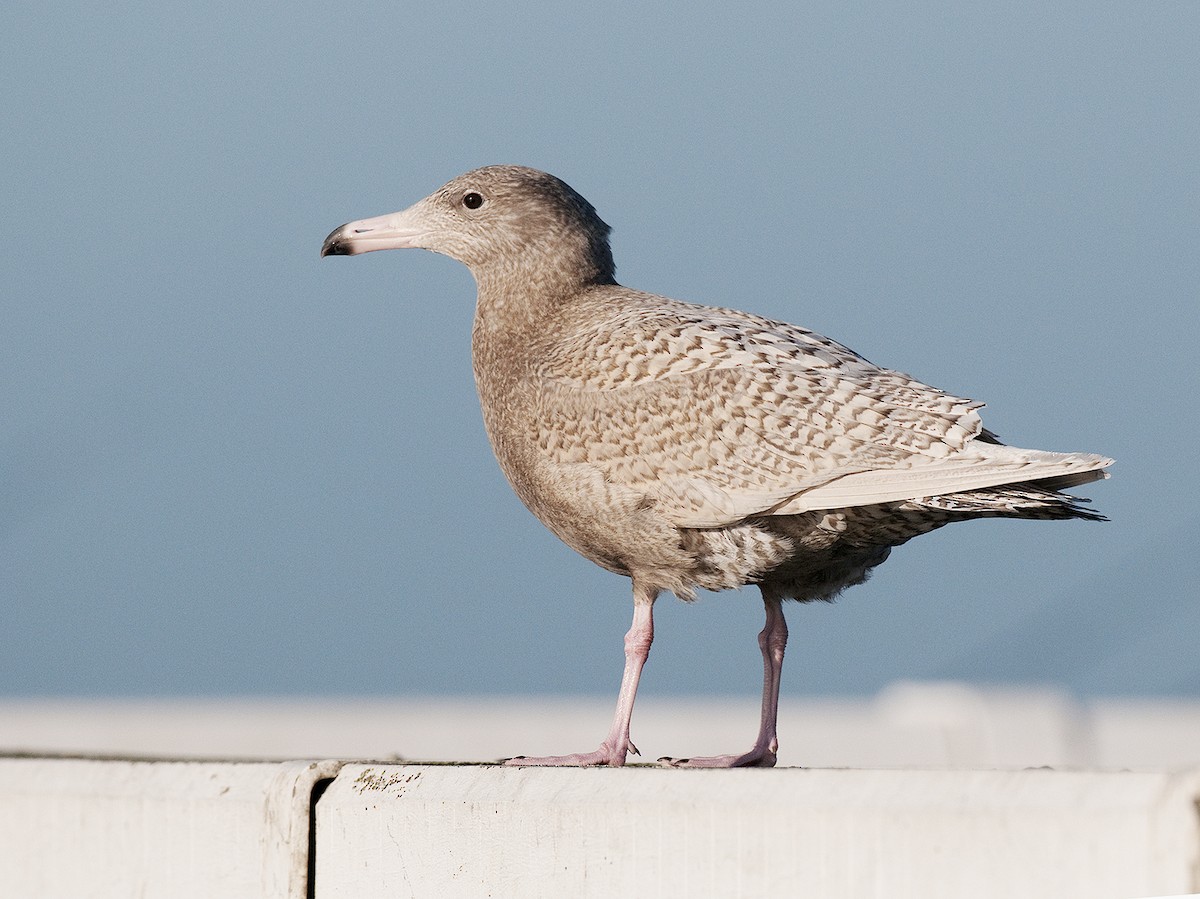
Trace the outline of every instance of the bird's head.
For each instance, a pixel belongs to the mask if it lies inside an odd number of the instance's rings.
[[[353,255],[382,249],[423,248],[447,255],[467,265],[481,283],[494,277],[532,276],[537,272],[585,283],[612,281],[614,267],[608,241],[609,228],[585,199],[557,177],[530,168],[500,165],[481,168],[458,176],[421,201],[400,212],[347,223],[333,231],[324,242],[320,255]]]

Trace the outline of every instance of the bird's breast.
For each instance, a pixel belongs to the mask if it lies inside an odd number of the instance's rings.
[[[547,428],[570,434],[571,428],[559,418],[570,412],[546,404],[546,391],[541,389],[536,361],[512,348],[512,355],[498,357],[492,346],[476,341],[475,372],[485,429],[501,470],[524,505],[562,541],[593,562],[622,575],[691,568],[691,555],[682,547],[679,530],[660,514],[645,493],[610,481],[598,466],[585,461],[568,461],[545,452],[543,436]]]

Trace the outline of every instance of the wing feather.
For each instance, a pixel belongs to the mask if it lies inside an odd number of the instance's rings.
[[[607,480],[643,492],[677,526],[716,527],[758,514],[783,514],[917,498],[1039,478],[1073,475],[1109,464],[1100,456],[1020,450],[988,442],[978,411],[983,403],[951,395],[897,371],[879,368],[840,344],[804,329],[729,310],[713,310],[655,298],[652,311],[629,308],[559,344],[540,372],[535,429],[541,453],[554,463],[595,465]]]

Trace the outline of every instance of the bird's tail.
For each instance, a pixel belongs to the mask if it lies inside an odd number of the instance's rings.
[[[975,490],[910,500],[906,505],[921,508],[934,509],[961,514],[968,517],[988,516],[1046,520],[1082,519],[1093,521],[1106,521],[1108,517],[1085,506],[1091,500],[1060,492],[1064,489],[1107,478],[1109,474],[1102,470],[1093,470],[1011,484],[1007,484]]]

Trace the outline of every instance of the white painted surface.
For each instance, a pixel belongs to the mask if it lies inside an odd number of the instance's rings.
[[[612,698],[448,698],[424,699],[0,700],[0,750],[187,757],[350,758],[487,761],[519,754],[564,753],[596,747],[612,715]],[[958,684],[912,683],[894,685],[871,699],[784,698],[780,712],[781,764],[811,767],[1000,767],[1042,766],[1158,768],[1200,766],[1200,701],[1145,700],[1102,700],[1080,703],[1054,690],[983,690]],[[663,699],[648,695],[638,700],[632,737],[647,758],[721,753],[748,747],[758,723],[757,698]]]
[[[776,770],[695,771],[638,767],[616,771],[314,762],[205,762],[0,758],[0,896],[24,899],[125,899],[129,897],[299,899],[307,895],[310,796],[318,779],[334,778],[316,805],[315,899],[427,896],[645,896],[1016,897],[1121,897],[1179,895],[1200,890],[1200,769],[1180,773],[1025,770]]]
[[[0,758],[0,895],[17,899],[241,899],[302,899],[306,896],[310,799],[314,782],[333,775],[340,765],[335,762],[248,763],[164,762],[70,759]]]
[[[352,765],[345,767],[317,806],[316,896],[320,899],[372,899],[376,897],[542,897],[587,896],[690,897],[785,896],[1052,899],[1152,896],[1189,893],[1197,889],[1199,771],[1187,774],[1026,771],[870,771],[777,769],[772,771],[578,770]]]

